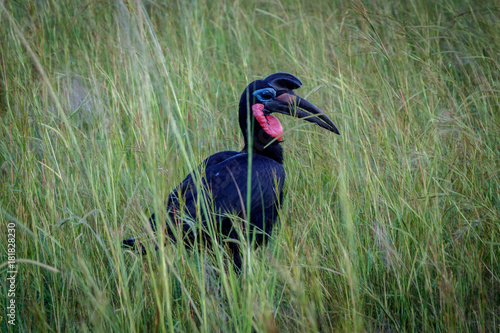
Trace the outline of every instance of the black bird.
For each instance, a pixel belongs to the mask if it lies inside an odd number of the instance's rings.
[[[177,237],[187,238],[192,241],[197,234],[192,227],[201,221],[204,236],[210,223],[218,233],[231,239],[228,243],[235,265],[241,270],[241,259],[238,241],[238,234],[229,215],[238,216],[249,222],[246,231],[255,238],[255,244],[261,245],[270,234],[278,216],[278,211],[283,199],[283,186],[285,179],[285,173],[283,165],[283,150],[280,144],[283,132],[280,122],[272,113],[280,113],[304,119],[337,134],[340,133],[332,121],[314,105],[292,92],[301,86],[302,82],[292,74],[284,73],[275,73],[262,80],[258,80],[249,84],[242,94],[239,105],[239,124],[244,137],[245,145],[241,152],[235,151],[223,151],[208,157],[195,172],[190,173],[184,180],[168,197],[167,209],[171,223],[166,223],[165,234],[175,242],[176,238],[173,227],[180,231]],[[138,246],[134,237],[123,241],[124,248]],[[157,231],[156,218],[154,213],[150,219],[152,230]],[[251,169],[250,190],[248,192],[248,175],[249,165]],[[207,209],[203,210],[197,202],[203,201]],[[201,177],[196,187],[196,177]],[[247,193],[250,197],[247,204]]]

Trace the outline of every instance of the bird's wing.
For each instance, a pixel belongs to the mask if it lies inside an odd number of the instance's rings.
[[[223,213],[234,213],[238,214],[246,211],[247,204],[248,180],[248,154],[244,153],[233,157],[216,166],[206,169],[205,175],[207,184],[211,194],[215,207]],[[250,212],[258,211],[261,213],[266,208],[271,206],[275,203],[284,183],[285,174],[283,166],[270,158],[258,155],[254,155],[252,159],[251,171]]]
[[[180,205],[179,201],[180,197],[179,194],[181,194],[184,202],[192,199],[193,194],[192,189],[196,186],[193,180],[194,172],[191,172],[170,194],[167,201],[167,207],[171,209]],[[208,168],[218,164],[227,159],[233,156],[240,154],[240,152],[236,151],[224,151],[212,155],[205,159],[196,169],[198,173],[203,176],[205,170]]]
[[[206,203],[213,206],[218,213],[224,214],[231,213],[238,214],[246,212],[247,202],[248,176],[248,153],[239,153],[218,163],[208,164],[202,177],[201,189]],[[250,201],[250,212],[261,212],[275,203],[284,183],[285,174],[283,166],[275,161],[264,156],[254,155],[252,161]],[[198,190],[192,174],[185,179],[178,189],[171,194],[175,209],[181,209],[193,217],[196,216],[196,208],[198,196]],[[182,208],[177,204],[182,203]]]

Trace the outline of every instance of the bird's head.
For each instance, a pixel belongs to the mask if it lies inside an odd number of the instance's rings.
[[[262,80],[258,80],[250,83],[244,91],[241,97],[239,107],[239,123],[244,136],[246,145],[249,136],[253,131],[253,138],[254,144],[265,145],[275,139],[277,143],[282,139],[283,129],[279,121],[272,113],[279,113],[304,119],[337,134],[340,134],[334,123],[318,108],[303,98],[293,92],[293,90],[297,89],[303,84],[300,80],[292,74],[284,73],[275,73]]]

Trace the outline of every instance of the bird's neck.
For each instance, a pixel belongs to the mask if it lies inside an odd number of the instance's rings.
[[[263,144],[257,140],[254,140],[252,147],[252,153],[267,157],[272,159],[281,164],[283,164],[283,149],[280,144],[280,143],[276,141],[270,144]],[[242,152],[247,153],[249,152],[249,147],[247,143],[246,143],[242,151]]]

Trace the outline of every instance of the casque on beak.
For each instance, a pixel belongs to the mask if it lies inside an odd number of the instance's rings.
[[[270,113],[275,112],[303,119],[313,123],[334,133],[340,134],[339,130],[329,117],[324,114],[321,110],[314,105],[290,90],[286,92],[278,95],[274,99],[267,101],[264,105],[265,112]]]

